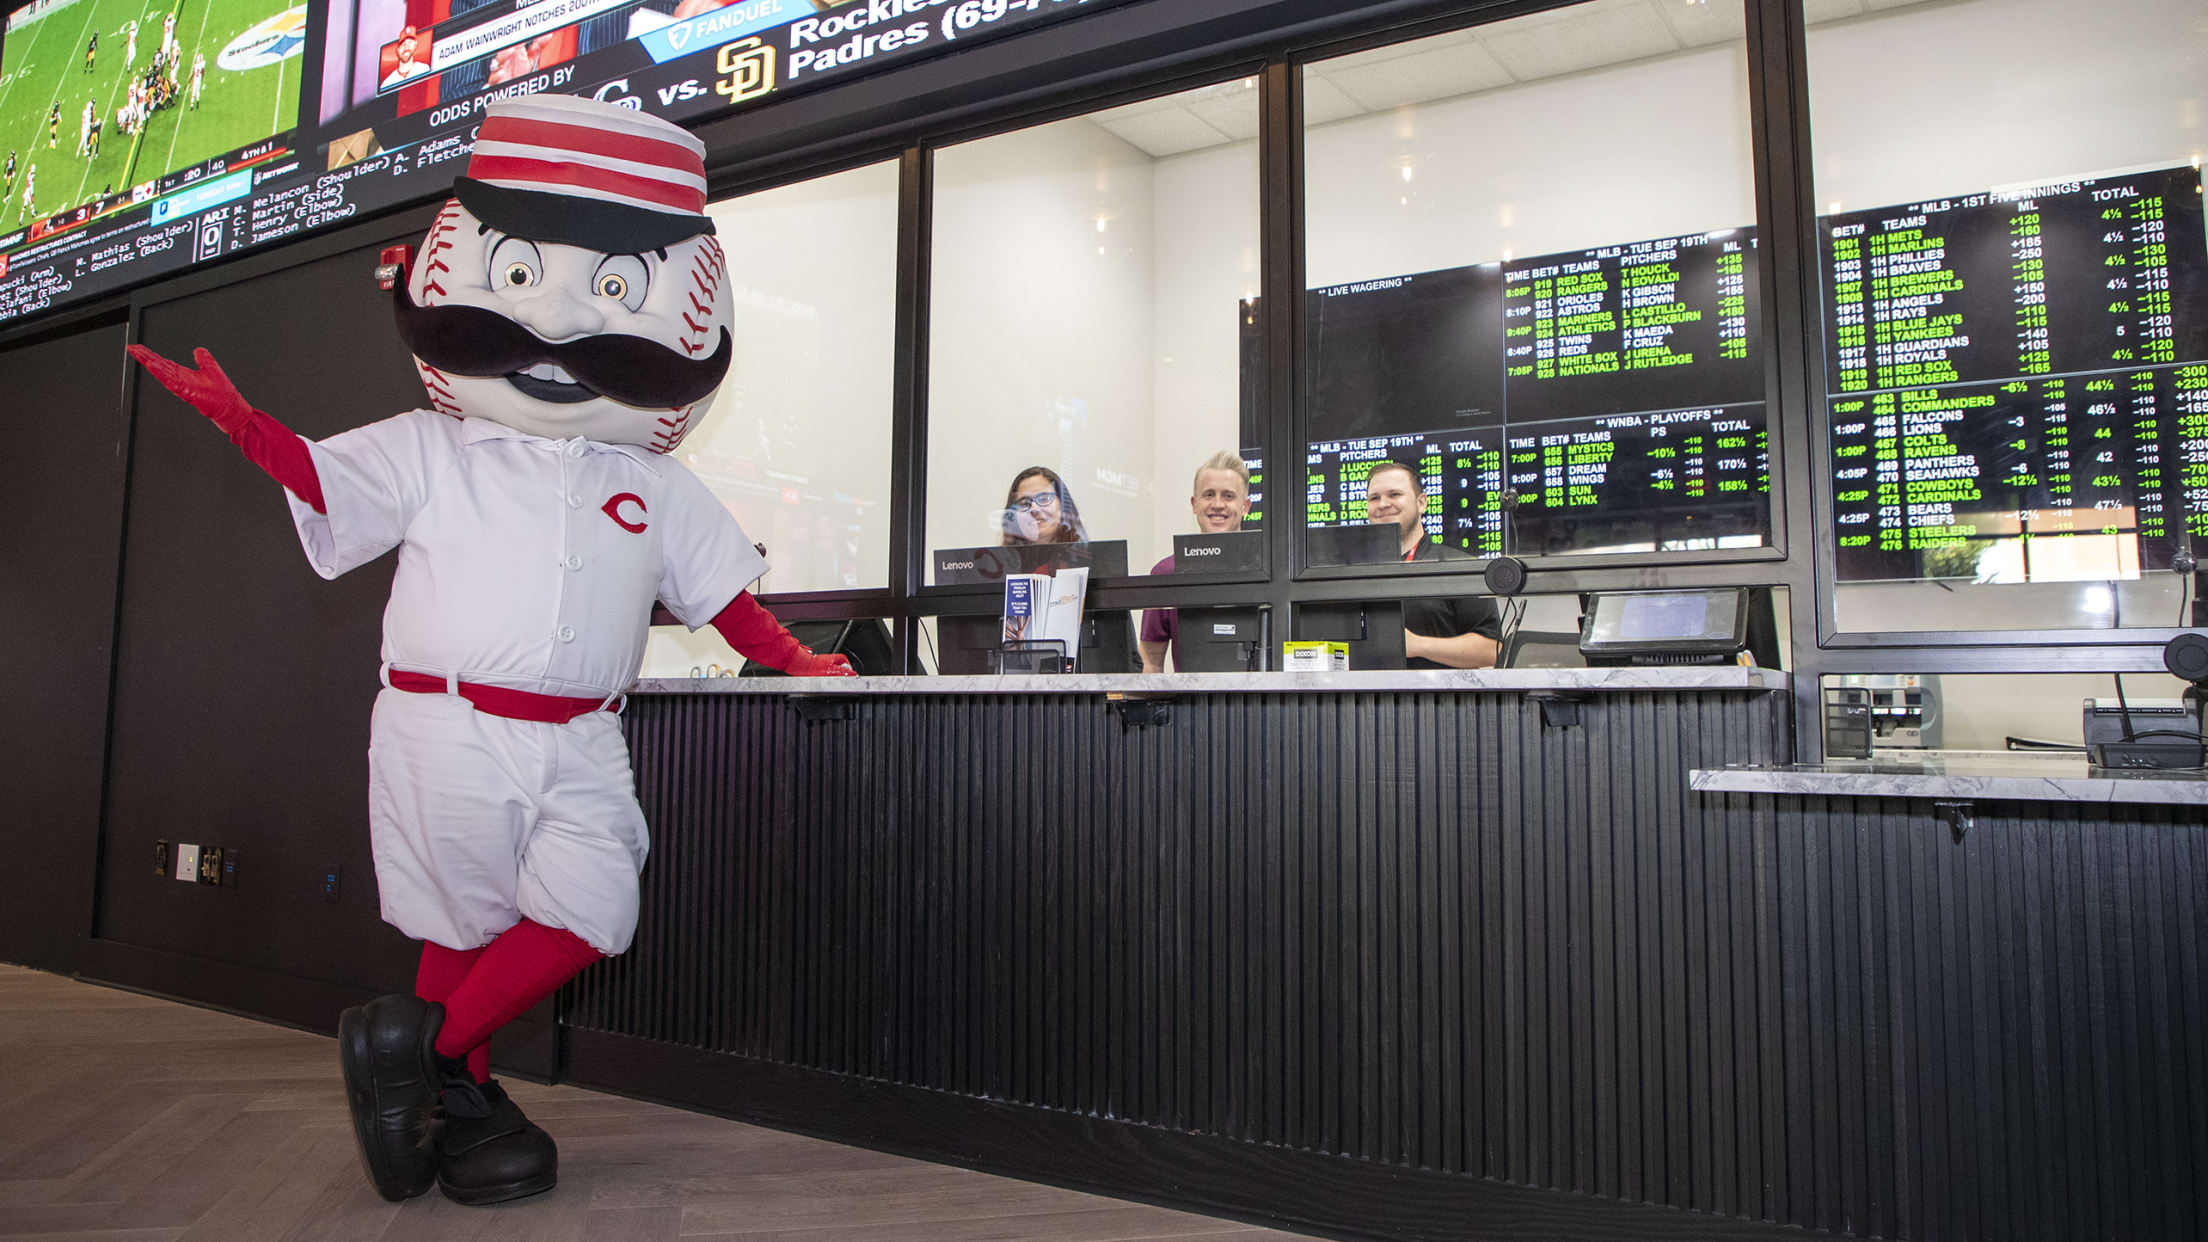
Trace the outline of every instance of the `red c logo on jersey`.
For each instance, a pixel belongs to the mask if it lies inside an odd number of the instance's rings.
[[[621,505],[626,501],[634,504],[640,516],[646,513],[646,506],[641,497],[631,493],[620,493],[610,498],[602,507],[602,511],[618,525],[631,533],[644,533],[648,524],[641,521],[632,522],[624,518],[619,511]]]

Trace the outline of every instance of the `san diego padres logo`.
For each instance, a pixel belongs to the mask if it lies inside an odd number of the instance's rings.
[[[777,87],[776,49],[755,37],[723,45],[718,51],[715,68],[722,76],[715,84],[715,92],[724,95],[732,105],[770,93]]]

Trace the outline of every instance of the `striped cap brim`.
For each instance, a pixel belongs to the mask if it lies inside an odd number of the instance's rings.
[[[713,231],[704,213],[706,188],[702,143],[678,126],[630,109],[565,96],[541,94],[492,103],[478,129],[467,174],[456,183],[456,196],[477,216],[501,230],[538,239],[626,252],[652,247]]]
[[[716,232],[712,217],[664,212],[571,195],[514,189],[464,176],[455,179],[453,194],[473,215],[503,233],[536,241],[572,245],[613,254],[641,253]]]

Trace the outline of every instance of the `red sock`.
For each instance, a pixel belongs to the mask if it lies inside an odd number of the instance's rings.
[[[493,1033],[551,994],[602,955],[570,931],[546,927],[525,919],[496,938],[485,948],[464,981],[445,999],[446,1015],[435,1049],[442,1056],[460,1057],[485,1044]]]
[[[417,979],[416,994],[422,999],[442,1003],[460,986],[485,950],[481,948],[464,951],[450,949],[434,942],[424,941]],[[489,1049],[486,1042],[468,1052],[466,1060],[470,1075],[478,1084],[489,1081]]]

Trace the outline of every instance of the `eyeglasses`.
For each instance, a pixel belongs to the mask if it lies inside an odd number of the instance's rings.
[[[1014,499],[1009,508],[1017,512],[1031,513],[1042,510],[1055,510],[1059,503],[1055,492],[1044,492]]]

